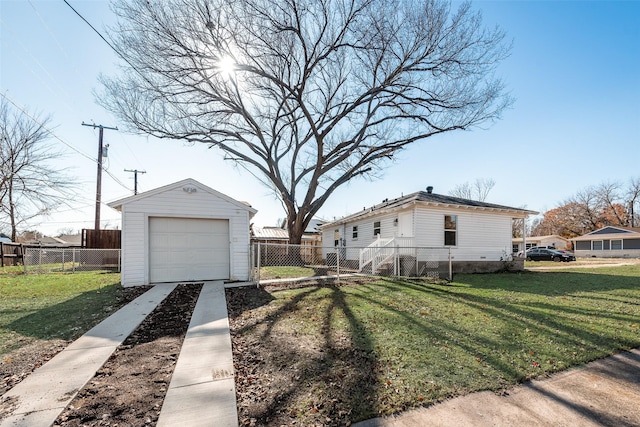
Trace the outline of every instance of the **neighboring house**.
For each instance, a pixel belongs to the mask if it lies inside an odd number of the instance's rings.
[[[428,187],[426,192],[421,191],[394,199],[386,199],[381,203],[322,226],[325,256],[329,259],[337,254],[326,246],[340,247],[340,258],[345,260],[346,264],[363,271],[370,258],[374,260],[375,247],[428,248],[407,256],[407,265],[414,265],[421,270],[421,263],[448,261],[450,250],[456,272],[469,271],[496,271],[504,267],[502,260],[510,258],[512,250],[512,219],[524,218],[537,212],[489,203],[436,194]],[[413,274],[403,269],[403,274]]]
[[[251,241],[255,243],[263,243],[260,248],[261,259],[260,257],[261,266],[282,261],[287,257],[291,256],[291,248],[286,248],[282,245],[288,245],[289,239],[288,230],[281,227],[259,227],[251,226]],[[300,255],[305,262],[310,263],[320,263],[322,258],[322,253],[320,248],[322,244],[322,232],[318,229],[325,221],[313,218],[310,222],[302,236],[301,242]]]
[[[185,282],[209,280],[248,280],[250,276],[249,238],[250,220],[257,211],[247,204],[233,199],[192,179],[187,179],[169,185],[109,203],[109,206],[122,212],[122,266],[121,281],[123,286],[133,286],[164,282]]]
[[[577,257],[635,257],[640,258],[640,228],[632,228],[613,226],[607,226],[600,229],[575,238],[571,239],[574,243],[574,252]]]
[[[0,242],[5,243],[11,243],[12,241],[10,237],[3,233],[0,233]]]
[[[531,236],[524,239],[526,243],[526,250],[527,250],[533,247],[539,247],[543,246],[548,247],[554,247],[557,249],[561,250],[569,248],[571,243],[570,240],[558,235],[547,235],[545,236]],[[513,248],[512,250],[513,254],[523,254],[523,238],[513,238],[512,241]]]
[[[251,238],[252,242],[271,243],[288,243],[289,239],[288,231],[286,228],[273,226],[258,227],[251,225]],[[319,227],[327,221],[313,218],[303,233],[302,240],[302,244],[318,244],[321,242],[322,234]]]
[[[56,237],[43,235],[25,241],[24,244],[28,246],[56,247],[64,247],[81,246],[81,235],[63,235]]]
[[[288,231],[280,227],[272,226],[260,227],[251,225],[251,241],[256,242],[274,244],[284,244],[288,243],[289,239]]]

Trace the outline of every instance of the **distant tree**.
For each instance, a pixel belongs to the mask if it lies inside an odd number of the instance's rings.
[[[590,232],[606,226],[633,227],[637,217],[634,210],[640,199],[640,178],[632,178],[627,188],[619,182],[608,182],[595,186],[589,186],[579,191],[558,207],[546,212],[541,220],[536,223],[533,231],[534,235],[558,234],[570,238]]]
[[[160,137],[203,143],[223,151],[225,158],[246,169],[275,193],[285,209],[290,241],[297,244],[309,222],[336,189],[358,177],[378,178],[387,162],[408,145],[445,132],[468,129],[495,121],[512,101],[494,70],[511,50],[500,28],[485,29],[479,12],[472,11],[470,3],[462,3],[455,11],[448,0],[408,0],[399,2],[387,0],[116,0],[113,8],[120,21],[110,33],[112,43],[127,62],[120,77],[102,78],[104,89],[99,101],[132,130]]]
[[[52,162],[60,159],[61,155],[48,141],[50,135],[47,127],[51,118],[32,117],[27,113],[13,108],[4,97],[0,101],[0,223],[6,224],[11,231],[11,240],[16,241],[19,227],[38,217],[45,215],[69,199],[73,182],[60,168],[52,166]]]
[[[640,226],[640,176],[630,179],[626,195],[626,204],[629,210],[629,216],[630,226],[633,227]]]
[[[479,201],[485,201],[489,193],[495,185],[495,181],[493,179],[479,178],[472,183],[466,182],[455,187],[449,193],[450,196]]]

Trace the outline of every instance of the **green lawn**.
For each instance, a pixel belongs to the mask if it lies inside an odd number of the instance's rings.
[[[556,272],[532,272],[496,274],[456,275],[452,284],[435,284],[422,281],[377,279],[354,284],[320,286],[268,292],[257,290],[254,299],[261,300],[262,306],[242,313],[242,328],[236,332],[241,341],[264,348],[255,375],[260,378],[278,377],[285,368],[292,373],[279,383],[285,384],[280,397],[264,404],[272,411],[289,411],[305,423],[321,422],[323,416],[335,419],[341,414],[352,421],[395,412],[478,390],[500,390],[529,378],[561,370],[640,345],[640,265]],[[250,414],[259,419],[259,411]]]
[[[0,270],[0,356],[39,339],[43,340],[56,339],[72,340],[78,337],[118,308],[121,300],[122,290],[119,274],[100,272],[90,272],[71,274],[22,274],[21,269],[9,267]]]
[[[288,278],[299,278],[310,277],[316,275],[314,268],[295,266],[268,266],[266,267],[260,267],[260,279],[265,280],[271,279]]]

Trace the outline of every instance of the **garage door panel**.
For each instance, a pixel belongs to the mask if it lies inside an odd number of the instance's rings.
[[[150,218],[149,229],[149,245],[150,282],[206,280],[228,279],[229,275],[229,225],[228,220],[218,220],[183,218]]]

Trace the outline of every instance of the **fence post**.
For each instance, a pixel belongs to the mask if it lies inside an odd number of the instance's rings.
[[[118,271],[120,274],[121,270],[121,249],[118,249],[117,252],[117,260],[118,258],[117,265]]]
[[[256,286],[259,287],[261,272],[261,243],[259,242],[257,243],[256,244],[258,249],[257,250],[257,261]]]
[[[72,272],[75,273],[76,254],[76,248],[72,248]]]
[[[399,275],[399,265],[400,261],[399,256],[399,246],[397,243],[394,247],[394,276],[397,278]]]
[[[340,248],[338,245],[336,248],[336,255],[337,273],[337,279],[339,282],[340,278]]]
[[[451,247],[448,248],[449,256],[449,281],[452,281],[452,262],[451,251]]]
[[[65,248],[62,248],[62,257],[61,261],[62,265],[62,272],[66,271],[65,270]]]

